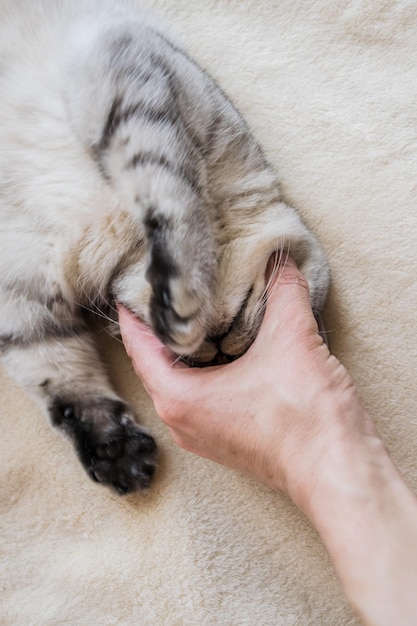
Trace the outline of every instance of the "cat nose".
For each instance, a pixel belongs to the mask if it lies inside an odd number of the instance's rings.
[[[229,355],[223,352],[220,345],[222,341],[227,334],[227,332],[215,335],[211,335],[205,339],[204,346],[204,350],[199,350],[197,358],[193,360],[195,364],[199,366],[222,365],[234,361],[238,356]],[[202,356],[204,353],[204,359]]]
[[[229,354],[222,349],[222,343],[226,336],[230,333],[226,330],[225,332],[210,336],[206,341],[210,343],[216,349],[216,353],[210,364],[215,365],[227,364],[232,362],[241,356],[241,353],[235,354]]]

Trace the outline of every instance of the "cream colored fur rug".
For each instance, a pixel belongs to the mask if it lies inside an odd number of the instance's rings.
[[[409,0],[234,0],[152,0],[141,4],[161,16],[176,37],[216,78],[239,107],[281,175],[283,191],[322,241],[331,263],[333,283],[325,315],[333,350],[350,370],[387,446],[412,487],[417,489],[416,313],[417,225],[417,5]],[[158,420],[120,345],[102,340],[115,381],[154,432],[162,450],[162,464],[153,489],[144,496],[117,497],[88,480],[68,442],[54,430],[21,391],[1,374],[0,508],[0,625],[5,626],[183,626],[308,626],[349,626],[357,623],[343,597],[328,558],[315,532],[288,499],[237,473],[176,449],[164,425]]]

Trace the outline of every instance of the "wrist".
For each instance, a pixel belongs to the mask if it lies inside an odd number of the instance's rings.
[[[356,432],[349,437],[336,441],[323,457],[311,482],[308,498],[304,492],[301,502],[302,508],[318,532],[330,555],[346,596],[366,624],[382,626],[390,626],[395,623],[414,624],[415,612],[414,588],[417,581],[417,531],[415,524],[417,517],[417,502],[414,495],[405,483],[376,433],[358,436]]]
[[[360,509],[362,514],[369,508],[383,506],[387,494],[398,479],[398,474],[382,442],[376,433],[366,435],[354,433],[350,437],[333,441],[324,452],[311,476],[309,482],[298,492],[301,496],[297,503],[322,536],[333,528],[333,520],[342,520],[352,516],[352,512]]]
[[[308,422],[295,414],[292,422],[299,423],[299,427],[291,430],[296,433],[292,442],[289,437],[281,445],[281,465],[284,469],[284,485],[278,485],[284,488],[298,507],[311,519],[316,507],[315,498],[325,486],[330,488],[332,482],[347,484],[353,476],[351,468],[359,468],[363,460],[374,458],[375,453],[385,459],[387,454],[370,417],[363,407],[355,389],[349,378],[344,378],[343,384],[330,382],[328,387],[317,385],[315,393],[310,395],[307,406],[302,408],[302,415],[308,415]]]

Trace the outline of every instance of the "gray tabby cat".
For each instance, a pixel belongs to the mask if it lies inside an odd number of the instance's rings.
[[[112,389],[83,314],[85,309],[113,312],[116,300],[147,322],[170,349],[198,363],[208,363],[220,357],[234,358],[244,352],[257,334],[265,304],[265,267],[274,250],[290,251],[308,280],[314,309],[319,311],[327,292],[328,270],[320,246],[292,208],[282,202],[277,177],[238,112],[210,76],[162,34],[120,3],[88,0],[30,2],[3,0],[0,15],[0,344],[4,366],[48,411],[54,424],[70,435],[83,465],[93,479],[124,493],[148,486],[155,470],[156,447],[152,436],[137,425],[126,402]]]

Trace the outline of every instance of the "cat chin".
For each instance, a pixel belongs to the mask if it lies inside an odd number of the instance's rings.
[[[191,366],[200,367],[211,365],[216,360],[218,353],[218,348],[209,341],[205,341],[201,344],[194,350],[188,354],[184,353],[179,355],[184,362]]]

